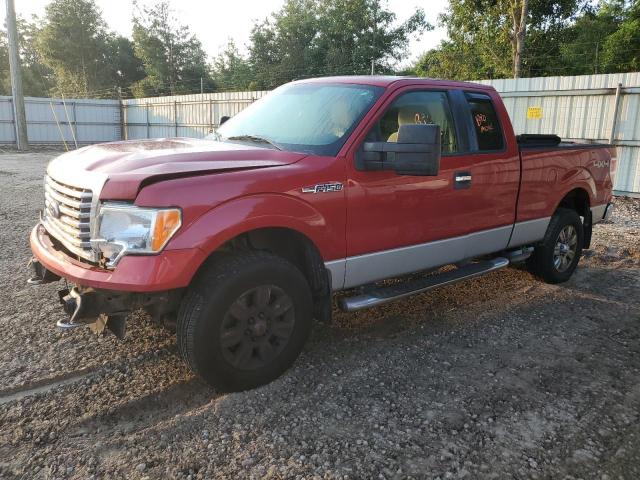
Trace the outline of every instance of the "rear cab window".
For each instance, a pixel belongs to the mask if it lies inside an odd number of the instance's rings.
[[[479,151],[498,151],[503,149],[505,145],[502,129],[491,98],[485,94],[467,92],[466,96],[470,111],[473,127],[477,140]]]

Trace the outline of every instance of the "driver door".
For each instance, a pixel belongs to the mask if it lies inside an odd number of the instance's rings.
[[[369,283],[377,280],[462,260],[465,256],[465,234],[469,233],[474,213],[472,191],[464,183],[456,182],[457,177],[463,177],[472,167],[473,159],[468,153],[468,141],[461,125],[456,125],[452,111],[452,97],[447,90],[431,90],[406,87],[389,99],[369,124],[347,158],[348,171],[347,206],[347,250],[345,288]],[[362,150],[362,143],[366,141],[396,141],[399,124],[412,123],[435,123],[441,126],[442,138],[442,156],[438,176],[399,175],[393,171],[361,171],[356,165],[356,157]]]

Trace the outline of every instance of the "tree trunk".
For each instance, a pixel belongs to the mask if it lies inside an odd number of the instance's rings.
[[[512,37],[513,63],[513,72],[514,78],[520,78],[522,69],[522,58],[524,51],[528,12],[528,0],[513,0],[512,5],[513,30]]]

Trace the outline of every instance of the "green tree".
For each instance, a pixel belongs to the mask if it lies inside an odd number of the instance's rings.
[[[212,68],[213,78],[217,88],[225,90],[239,90],[252,89],[253,83],[253,76],[251,67],[247,59],[242,56],[233,40],[230,39],[225,49],[214,59]]]
[[[119,88],[123,96],[127,97],[132,95],[131,86],[145,77],[145,72],[142,60],[136,56],[133,42],[127,38],[119,35],[115,35],[108,38],[107,45],[107,55],[110,60],[112,67],[110,70],[112,84]]]
[[[408,19],[395,27],[396,15],[386,8],[382,0],[287,0],[281,9],[263,22],[256,24],[252,30],[249,59],[258,85],[263,88],[271,88],[296,78],[332,74],[365,74],[370,72],[372,62],[377,73],[392,72],[394,62],[402,58],[406,51],[411,34],[418,34],[432,27],[425,21],[424,12],[420,9]]]
[[[9,75],[8,41],[7,36],[5,31],[0,31],[0,95],[11,95],[11,89]]]
[[[603,48],[607,38],[620,27],[625,8],[624,0],[615,0],[601,3],[598,7],[590,6],[563,32],[563,37],[559,47],[559,56],[545,59],[544,65],[540,65],[538,69],[534,68],[532,73],[552,74],[557,71],[565,75],[577,75],[599,73],[603,73]]]
[[[559,40],[567,26],[574,20],[577,13],[587,4],[585,0],[451,0],[447,10],[439,20],[446,27],[449,38],[437,48],[426,53],[417,63],[416,72],[424,75],[466,79],[520,76],[524,73],[529,73],[534,65],[533,61],[558,56]]]
[[[151,7],[138,8],[138,12],[133,19],[133,39],[135,52],[142,61],[147,76],[130,87],[136,96],[169,95],[199,91],[201,77],[208,89],[213,86],[206,60],[206,55],[199,40],[189,31],[188,27],[179,24],[172,11],[168,1],[163,1]]]
[[[318,16],[318,2],[314,0],[288,0],[281,9],[263,22],[255,24],[251,33],[249,50],[250,54],[250,61],[257,83],[264,88],[272,88],[295,78],[316,73],[321,63],[316,40],[320,27],[320,20]]]
[[[54,81],[52,77],[53,73],[43,62],[35,44],[35,39],[38,33],[37,19],[30,21],[19,18],[17,20],[17,26],[19,41],[19,48],[22,70],[23,91],[26,96],[46,96]],[[11,83],[8,65],[8,49],[6,31],[0,31],[0,94],[5,95],[11,95]]]
[[[55,80],[55,86],[51,94],[63,94],[67,96],[86,96],[114,88],[111,72],[113,67],[109,57],[109,35],[99,9],[93,0],[53,0],[47,5],[43,25],[36,37],[36,47],[45,65],[52,70]]]
[[[640,1],[634,0],[629,7],[625,9],[621,16],[621,22],[618,29],[607,37],[603,46],[602,61],[603,65],[607,72],[621,72],[640,71]]]

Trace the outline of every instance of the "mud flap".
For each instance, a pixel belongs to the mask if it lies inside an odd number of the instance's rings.
[[[583,223],[583,249],[589,249],[591,241],[593,228],[592,215],[590,211],[584,218]]]

